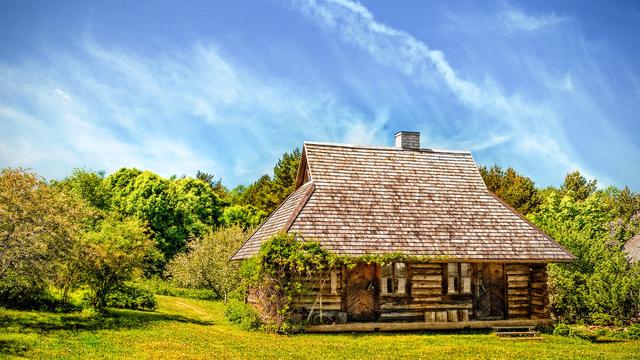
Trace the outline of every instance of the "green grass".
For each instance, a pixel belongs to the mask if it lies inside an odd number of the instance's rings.
[[[567,358],[640,359],[640,341],[604,339],[597,343],[545,334],[542,340],[516,340],[502,339],[487,333],[459,333],[337,334],[330,335],[308,334],[285,336],[240,330],[226,321],[223,316],[224,305],[219,302],[160,296],[158,312],[111,310],[105,315],[85,313],[61,314],[0,309],[0,357],[55,358],[133,358],[140,359],[163,358],[268,358],[320,359],[329,358],[422,358],[437,359],[468,358],[479,359],[514,358],[518,359]]]

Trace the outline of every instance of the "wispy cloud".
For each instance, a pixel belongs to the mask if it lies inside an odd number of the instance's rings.
[[[518,9],[510,8],[498,14],[497,18],[505,28],[511,31],[534,31],[554,26],[568,20],[570,18],[556,15],[555,13],[536,15],[528,14]]]
[[[18,65],[0,62],[0,166],[29,166],[49,177],[60,177],[68,174],[71,168],[83,166],[110,172],[122,166],[134,166],[167,175],[193,174],[198,169],[214,172],[229,184],[246,183],[269,171],[273,163],[282,153],[300,145],[304,139],[343,141],[362,143],[382,142],[380,130],[385,125],[388,114],[363,114],[343,104],[331,92],[295,85],[285,80],[254,73],[223,55],[213,45],[195,44],[179,52],[168,51],[153,58],[139,56],[132,52],[103,46],[89,38],[72,51],[47,51],[41,59]]]
[[[570,150],[563,147],[564,141],[561,127],[558,124],[558,116],[553,110],[540,104],[533,103],[516,94],[505,94],[496,83],[489,78],[482,84],[461,77],[447,60],[443,52],[430,47],[408,33],[381,23],[361,4],[347,0],[337,0],[321,1],[309,0],[298,2],[302,11],[327,29],[337,32],[341,39],[358,47],[367,52],[378,62],[398,69],[414,79],[420,81],[428,89],[443,88],[457,98],[461,104],[489,118],[491,123],[486,125],[489,131],[472,133],[473,139],[468,138],[450,141],[468,145],[473,150],[480,150],[510,142],[522,152],[533,152],[565,167],[578,167],[566,154]],[[545,151],[548,146],[563,150],[558,152]],[[540,146],[521,146],[525,144],[536,143]]]

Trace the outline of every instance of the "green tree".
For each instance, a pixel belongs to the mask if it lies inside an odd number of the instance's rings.
[[[241,263],[228,261],[246,239],[248,234],[239,225],[229,227],[222,227],[215,231],[193,240],[188,245],[187,252],[179,254],[169,263],[166,273],[180,286],[191,288],[212,290],[221,297],[237,289],[240,282],[239,267]]]
[[[571,191],[575,195],[573,195],[576,200],[580,201],[584,200],[596,190],[597,186],[597,182],[595,179],[588,181],[580,172],[576,170],[567,174],[560,189],[564,193]]]
[[[135,217],[145,222],[152,232],[152,236],[167,261],[183,249],[188,239],[199,236],[205,233],[218,224],[218,219],[221,212],[219,199],[209,184],[195,178],[166,179],[148,171],[142,172],[138,170],[122,168],[105,179],[110,196],[111,210],[122,218]]]
[[[142,222],[133,218],[121,220],[107,218],[100,223],[98,229],[85,234],[78,259],[78,265],[81,270],[84,282],[90,286],[92,294],[91,302],[94,307],[101,308],[105,307],[108,295],[123,285],[127,281],[141,274],[145,256],[154,250],[153,244]]]
[[[504,170],[500,166],[495,165],[488,169],[484,166],[479,168],[484,181],[488,189],[522,214],[528,214],[536,210],[540,204],[541,200],[534,183],[530,178],[518,174],[514,169],[510,167]]]
[[[284,153],[275,166],[273,170],[274,174],[272,184],[273,182],[273,191],[278,205],[290,194],[294,191],[297,173],[301,158],[301,151],[297,148],[290,153]]]
[[[596,192],[581,201],[574,199],[575,191],[561,192],[551,191],[537,212],[529,215],[530,220],[566,247],[578,258],[569,264],[550,264],[549,269],[550,300],[552,310],[557,316],[566,321],[591,321],[597,317],[609,317],[613,323],[628,321],[640,311],[640,270],[637,264],[630,264],[626,259],[618,231],[607,203],[605,193]]]
[[[56,284],[67,290],[71,288],[74,279],[70,274],[71,269],[68,265],[84,228],[85,220],[91,215],[86,206],[74,196],[47,185],[45,181],[33,173],[20,169],[3,169],[0,174],[0,303],[11,306],[34,306],[45,294],[49,286]]]
[[[275,166],[274,171],[273,179],[267,175],[264,175],[245,189],[240,197],[240,204],[245,205],[251,205],[269,214],[274,211],[287,196],[292,193],[295,187],[295,181],[301,157],[301,151],[296,148],[290,153],[284,153]]]
[[[105,210],[109,209],[109,194],[104,183],[105,176],[104,171],[90,171],[83,169],[74,169],[71,175],[61,181],[52,181],[52,185],[60,188],[64,191],[74,194],[85,201],[90,205],[98,209]]]
[[[224,208],[221,218],[221,224],[225,226],[239,225],[245,229],[253,228],[257,226],[266,218],[267,214],[266,212],[258,209],[251,205],[232,205]]]
[[[225,206],[230,204],[230,196],[229,191],[222,183],[222,178],[216,180],[215,175],[211,173],[201,172],[203,171],[198,170],[195,177],[196,179],[201,180],[208,184],[216,194]]]

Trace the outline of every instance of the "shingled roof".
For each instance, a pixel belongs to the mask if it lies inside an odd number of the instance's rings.
[[[559,262],[574,260],[573,255],[488,191],[470,153],[421,149],[406,149],[394,147],[371,147],[305,142],[296,189],[247,241],[231,259],[243,259],[256,254],[262,241],[279,231],[295,232],[305,238],[320,241],[323,247],[337,254],[352,256],[397,252],[418,256],[443,256],[460,261]]]

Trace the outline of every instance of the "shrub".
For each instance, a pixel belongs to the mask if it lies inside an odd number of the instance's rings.
[[[206,289],[214,292],[220,297],[224,297],[238,287],[240,280],[238,269],[240,265],[238,261],[229,261],[229,259],[242,244],[248,235],[239,225],[228,227],[222,227],[213,232],[207,234],[200,238],[196,238],[190,241],[187,246],[187,252],[179,254],[168,264],[166,274],[177,285],[184,288],[197,289]]]
[[[572,326],[574,327],[570,327],[569,337],[571,337],[589,341],[595,341],[597,337],[597,335],[585,327],[583,326]]]
[[[600,328],[596,330],[595,331],[594,333],[596,337],[607,337],[611,335],[611,332],[606,328]]]
[[[264,242],[255,258],[245,262],[241,270],[241,274],[247,286],[251,287],[252,294],[256,301],[256,309],[266,330],[275,332],[286,333],[291,330],[291,323],[294,315],[292,304],[305,292],[304,280],[312,277],[319,272],[328,269],[338,260],[336,256],[323,249],[318,242],[307,241],[296,239],[296,234],[278,233]]]
[[[232,323],[239,325],[242,329],[249,330],[255,330],[261,327],[261,323],[260,318],[255,310],[249,305],[238,300],[232,299],[226,305],[224,314],[227,319]]]
[[[125,283],[119,286],[113,291],[106,296],[106,305],[110,307],[123,308],[137,310],[147,310],[152,311],[157,309],[158,305],[153,293],[147,288],[140,284],[129,282],[130,283]]]
[[[597,335],[585,327],[583,326],[572,326],[565,324],[561,324],[557,324],[553,332],[554,335],[563,336],[586,340],[590,341],[594,341],[597,337]]]
[[[614,323],[614,319],[611,315],[603,313],[596,313],[591,315],[591,323],[594,325],[604,326],[611,325]]]
[[[557,324],[553,332],[553,335],[564,336],[569,336],[570,330],[570,329],[569,325],[560,323],[562,324]]]
[[[640,339],[640,324],[636,323],[628,327],[626,333],[626,337],[630,339],[634,339],[635,340]]]

